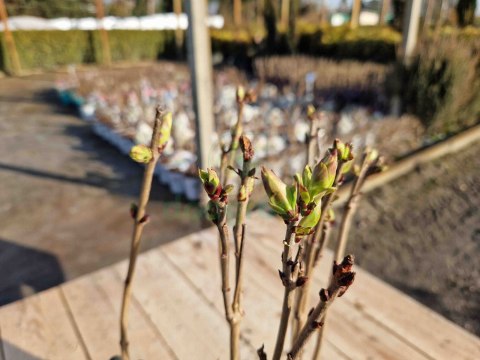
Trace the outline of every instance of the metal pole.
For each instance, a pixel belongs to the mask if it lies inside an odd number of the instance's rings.
[[[403,59],[404,63],[408,64],[412,57],[417,43],[422,0],[408,0],[406,4],[406,10],[404,19],[403,30],[402,51]]]
[[[213,105],[213,84],[211,50],[211,42],[207,25],[207,0],[186,0],[186,8],[189,22],[187,34],[187,53],[191,76],[193,102],[196,119],[196,136],[198,159],[198,167],[203,168],[210,166],[209,155],[211,151],[212,137],[214,130]],[[206,200],[205,192],[201,191],[202,197],[201,202],[206,205]]]
[[[0,19],[3,23],[4,29],[3,33],[4,33],[5,44],[8,52],[8,56],[10,57],[11,67],[11,73],[14,75],[19,75],[21,72],[21,66],[18,53],[15,44],[13,36],[8,26],[8,16],[5,5],[4,0],[0,0]]]
[[[104,17],[104,7],[103,0],[96,0],[96,14],[99,21],[99,28],[101,40],[103,63],[108,66],[111,65],[111,55],[108,37],[108,34],[104,27],[103,21]]]

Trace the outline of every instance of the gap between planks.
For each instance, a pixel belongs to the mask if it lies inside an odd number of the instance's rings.
[[[72,311],[70,307],[63,291],[61,287],[59,287],[58,290],[60,298],[62,303],[65,308],[68,319],[76,336],[79,341],[80,346],[87,360],[92,360],[92,359],[85,344],[85,342],[83,338],[77,323],[76,322],[73,315]]]

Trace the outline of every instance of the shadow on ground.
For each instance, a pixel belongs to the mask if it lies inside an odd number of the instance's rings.
[[[0,238],[0,262],[2,265],[2,281],[0,285],[0,306],[20,299],[27,295],[45,290],[51,287],[61,284],[65,280],[62,268],[56,256],[50,253],[25,246],[19,245]]]

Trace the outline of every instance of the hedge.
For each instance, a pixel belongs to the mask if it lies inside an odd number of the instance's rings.
[[[401,41],[401,34],[392,28],[375,26],[362,27],[352,30],[349,26],[335,27],[325,27],[305,26],[301,28],[298,43],[298,52],[305,54],[338,59],[350,59],[364,61],[371,61],[383,63],[387,63],[395,61],[396,57],[396,49]]]
[[[387,63],[395,61],[396,48],[401,40],[401,34],[389,27],[361,27],[352,31],[348,26],[336,27],[322,27],[314,24],[300,23],[298,27],[297,44],[297,52],[311,56],[318,56],[336,59],[347,59]],[[73,30],[69,31],[13,31],[23,69],[51,68],[62,65],[97,62],[102,63],[102,52],[100,46],[100,37],[98,31],[88,31]],[[112,57],[112,61],[125,61],[154,60],[160,58],[174,58],[177,54],[174,42],[174,31],[113,30],[108,32]],[[221,53],[226,61],[247,62],[258,55],[267,55],[272,53],[265,48],[265,31],[250,31],[246,29],[234,30],[221,29],[223,30],[211,30],[213,52]],[[278,36],[277,43],[273,50],[274,54],[286,54],[289,50],[285,34],[280,32]],[[4,45],[0,35],[0,70],[9,70],[9,61],[5,56]],[[465,37],[475,37],[479,34],[476,29],[467,28],[460,33]],[[442,38],[454,30],[446,29],[440,34]]]
[[[100,37],[98,31],[88,31],[73,30],[69,31],[13,31],[23,69],[47,69],[62,65],[97,62],[102,63],[102,52],[100,48]],[[359,59],[363,60],[372,59],[382,62],[388,62],[394,59],[395,47],[398,42],[398,34],[387,28],[378,28],[362,29],[354,32],[344,28],[322,28],[314,27],[300,28],[298,50],[302,53],[332,57]],[[112,61],[125,61],[154,60],[161,57],[174,57],[176,53],[174,42],[174,31],[113,30],[108,32],[112,57]],[[265,54],[264,43],[264,33],[253,33],[246,30],[211,30],[213,52],[219,52],[227,59],[240,59],[251,58],[258,54]],[[285,35],[280,33],[276,53],[285,53],[287,49]],[[9,61],[5,55],[5,51],[0,50],[0,69],[9,70]],[[2,41],[0,49],[4,46]]]
[[[112,61],[133,61],[157,59],[165,54],[168,41],[173,41],[173,31],[153,31],[131,30],[114,30],[108,32],[109,41]],[[103,63],[99,31],[91,31],[91,39],[95,56],[95,60],[100,63]]]
[[[13,34],[19,55],[22,69],[50,69],[61,65],[88,63],[103,63],[99,32],[74,30],[70,31],[57,31],[14,31]],[[112,61],[126,61],[153,60],[166,56],[166,51],[171,52],[171,44],[173,40],[173,32],[169,31],[112,30],[108,32]],[[1,37],[0,52],[0,70],[9,71],[10,67],[10,62],[7,56],[4,47],[3,37]]]
[[[402,69],[399,77],[403,80],[403,87],[401,91],[408,111],[417,115],[422,121],[427,130],[431,135],[455,133],[480,122],[480,37],[470,37],[463,34],[457,34],[450,36],[444,36],[435,41],[421,43],[421,50],[409,66]]]
[[[91,53],[89,50],[89,36],[88,32],[80,31],[13,31],[13,35],[19,55],[22,67],[23,69],[46,68],[52,68],[60,65],[75,64],[87,62]],[[8,71],[10,68],[10,61],[6,54],[5,48],[3,50],[3,62],[4,69]],[[2,40],[2,48],[5,47]]]

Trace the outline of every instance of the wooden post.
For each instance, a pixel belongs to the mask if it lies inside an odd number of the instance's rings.
[[[213,84],[211,50],[211,42],[206,21],[207,17],[207,0],[186,0],[186,8],[188,17],[187,46],[187,54],[191,75],[193,102],[196,119],[196,136],[198,160],[198,165],[201,169],[212,165],[209,156],[212,150],[212,136],[214,132],[213,103]],[[201,201],[205,206],[207,200],[205,191],[201,191],[202,196]]]
[[[263,17],[265,4],[264,3],[265,0],[256,0],[256,20],[257,26],[261,26],[263,23]]]
[[[2,21],[4,28],[4,37],[7,53],[10,59],[11,66],[11,70],[10,72],[14,75],[20,75],[21,71],[21,66],[18,53],[15,44],[13,36],[8,26],[8,16],[5,5],[4,0],[0,0],[0,20]]]
[[[439,11],[435,26],[435,30],[434,32],[436,38],[439,34],[442,26],[443,26],[448,10],[448,2],[445,0],[440,0],[440,4]]]
[[[111,64],[111,55],[108,37],[108,34],[104,27],[103,21],[104,17],[104,7],[103,0],[96,0],[96,13],[99,25],[99,30],[100,32],[103,62],[105,65],[110,66]]]
[[[427,5],[425,13],[424,21],[422,29],[422,35],[426,36],[431,25],[431,23],[434,7],[434,1],[432,0],[427,0]]]
[[[419,27],[420,16],[422,0],[407,0],[403,28],[402,52],[403,58],[404,63],[408,64],[412,57],[417,43]]]
[[[175,30],[175,42],[177,59],[181,59],[182,57],[183,41],[184,43],[183,31],[180,27],[180,16],[182,12],[182,0],[174,0],[173,3],[174,13],[176,14],[177,20],[177,26]]]
[[[392,0],[382,0],[381,3],[381,8],[379,18],[379,25],[384,25],[386,20],[386,16],[388,13],[390,9],[390,1]]]
[[[359,21],[361,9],[361,0],[353,0],[351,16],[350,27],[353,29],[357,28],[359,24]]]
[[[290,9],[290,0],[282,0],[281,5],[281,15],[280,22],[282,26],[283,29],[281,30],[286,31],[288,30],[289,21]]]
[[[242,24],[242,4],[241,0],[234,0],[233,6],[234,24],[236,26],[241,26]]]
[[[154,15],[156,11],[156,6],[157,1],[155,0],[147,0],[146,9],[147,15]]]

